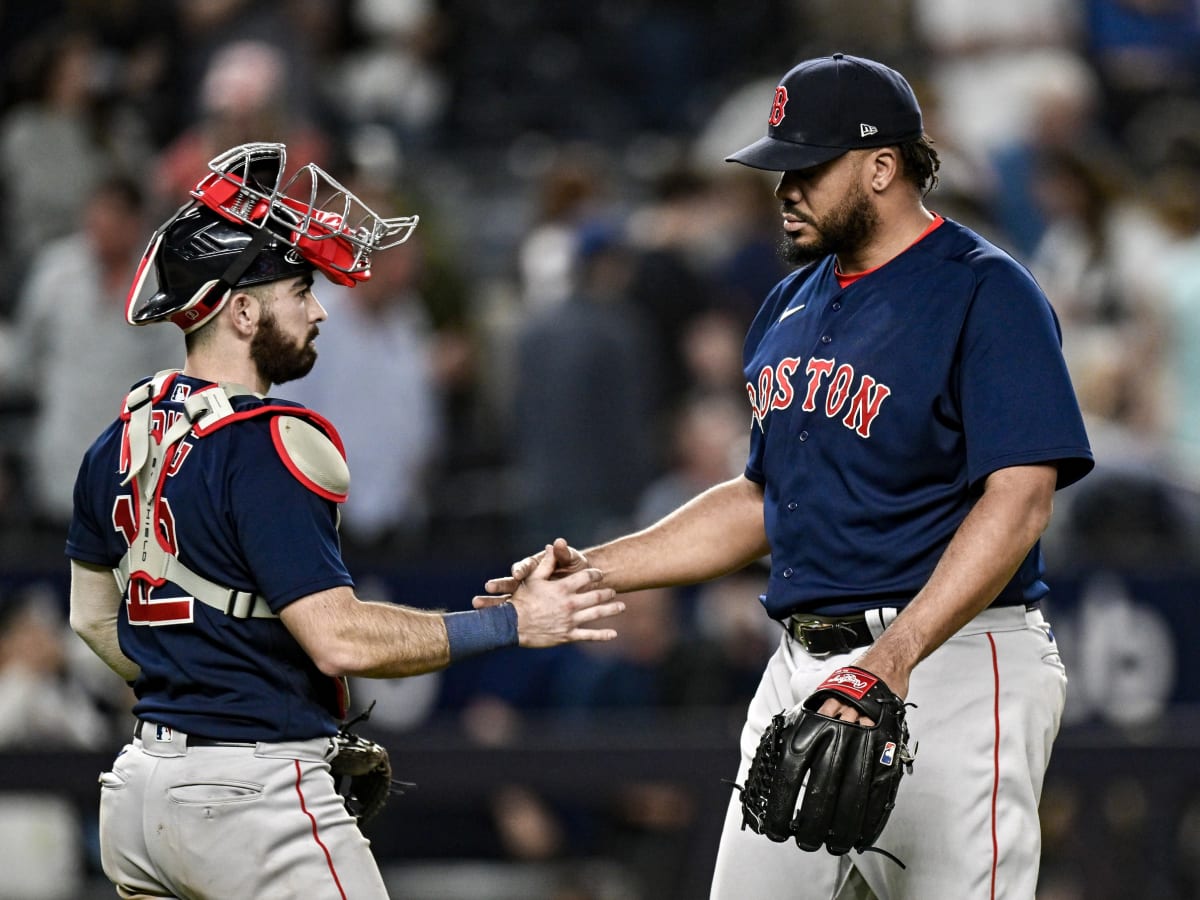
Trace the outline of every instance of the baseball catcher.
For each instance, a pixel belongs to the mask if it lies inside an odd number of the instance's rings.
[[[862,669],[849,666],[837,669],[799,706],[776,715],[762,736],[741,794],[743,825],[779,843],[793,837],[800,848],[811,852],[825,846],[832,855],[843,855],[852,849],[885,852],[871,846],[881,833],[894,806],[901,776],[912,769],[904,702],[877,677]],[[816,712],[830,696],[853,707],[875,724],[867,725],[829,717]]]
[[[71,564],[71,623],[82,638],[136,693],[134,733],[101,780],[99,843],[102,868],[122,897],[244,898],[310,896],[387,900],[387,887],[360,826],[384,805],[394,785],[385,748],[352,733],[347,678],[404,678],[504,647],[551,647],[575,640],[611,640],[616,631],[587,626],[622,610],[596,569],[553,580],[550,565],[494,609],[441,613],[358,597],[336,530],[351,478],[337,428],[316,411],[270,394],[272,386],[304,377],[316,363],[318,326],[329,317],[316,295],[317,277],[349,288],[370,278],[373,255],[408,239],[417,216],[381,217],[313,162],[289,171],[284,145],[255,141],[214,157],[189,199],[151,238],[125,303],[130,325],[171,322],[184,332],[185,367],[161,370],[132,386],[117,417],[89,447],[79,468],[68,548]]]

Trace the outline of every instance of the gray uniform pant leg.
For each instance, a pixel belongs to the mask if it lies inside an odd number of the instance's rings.
[[[928,900],[952,896],[956,900],[1034,900],[1041,851],[1038,800],[1065,702],[1066,674],[1050,629],[1039,611],[1011,608],[986,609],[914,669],[910,684],[908,722],[918,748],[913,775],[903,778],[892,817],[877,844],[906,862],[906,870],[880,854],[852,852],[842,857],[800,850],[794,842],[777,843],[742,827],[738,795],[731,798],[718,853],[711,895],[714,900],[862,900]],[[804,700],[834,668],[854,663],[866,648],[820,660],[808,656],[786,635],[768,665],[750,707],[742,736],[738,783],[743,785],[760,737],[773,715]]]
[[[134,739],[101,777],[100,839],[102,868],[123,896],[281,900],[296,898],[387,898],[387,893],[369,844],[336,792],[326,759],[329,740],[227,747],[187,746],[186,735],[175,732],[168,741]]]

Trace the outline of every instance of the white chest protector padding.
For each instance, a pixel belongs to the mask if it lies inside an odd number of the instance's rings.
[[[339,503],[345,500],[349,490],[350,472],[342,453],[326,433],[306,420],[295,416],[279,415],[272,418],[272,431],[276,446],[284,463],[300,481],[320,495]]]

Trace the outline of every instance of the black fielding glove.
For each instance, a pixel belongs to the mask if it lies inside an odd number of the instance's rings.
[[[764,732],[741,791],[743,826],[780,843],[793,837],[800,848],[811,852],[824,846],[834,856],[872,848],[893,810],[901,777],[913,767],[904,704],[876,675],[849,665],[835,671],[799,707],[777,714]],[[853,706],[876,723],[871,726],[850,723],[815,712],[830,696]],[[796,803],[803,785],[805,791],[798,810]]]

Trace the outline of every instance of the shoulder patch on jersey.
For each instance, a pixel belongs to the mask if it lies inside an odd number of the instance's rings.
[[[342,452],[334,440],[321,429],[304,418],[290,415],[274,415],[271,420],[272,439],[280,457],[289,470],[301,483],[320,496],[338,503],[344,502],[348,495],[350,472]]]

